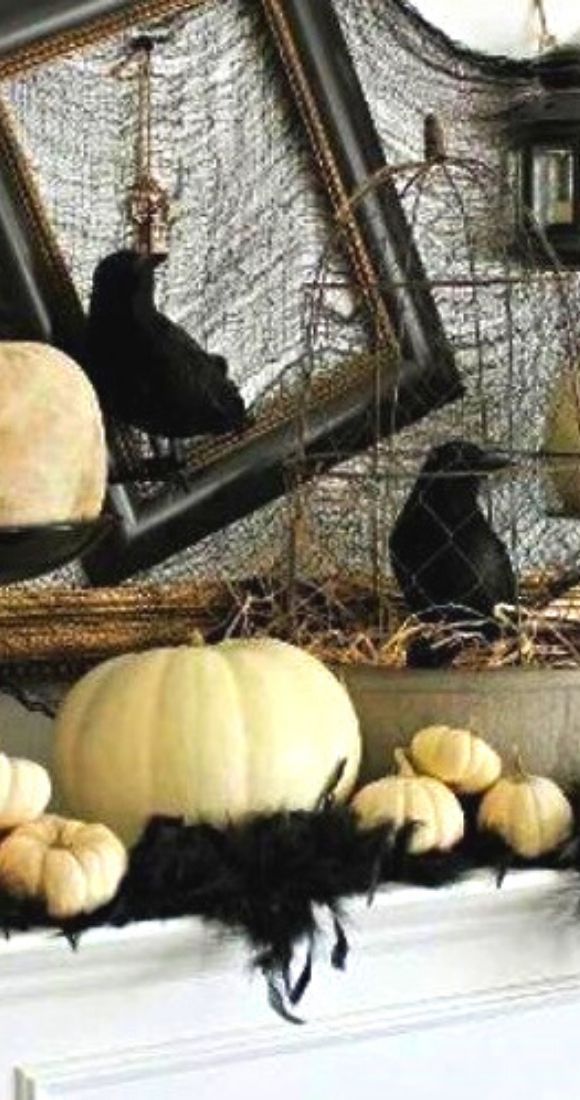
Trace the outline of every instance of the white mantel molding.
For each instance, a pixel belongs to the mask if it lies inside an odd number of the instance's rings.
[[[261,976],[249,974],[244,945],[208,931],[197,920],[134,926],[121,931],[101,930],[86,935],[75,955],[65,943],[45,934],[18,936],[0,948],[0,1100],[52,1100],[63,1097],[90,1100],[181,1100],[194,1095],[197,1100],[247,1100],[243,1088],[251,1088],[254,1100],[276,1093],[283,1100],[286,1080],[282,1066],[305,1081],[300,1100],[352,1097],[353,1085],[372,1053],[379,1052],[390,1082],[410,1040],[448,1061],[456,1034],[462,1033],[462,1058],[477,1035],[490,1049],[510,1032],[532,1037],[530,1057],[558,1057],[558,1036],[570,1044],[569,1032],[580,1025],[580,919],[572,879],[552,872],[514,873],[499,892],[486,874],[438,892],[403,888],[382,891],[370,911],[358,900],[347,910],[351,954],[346,974],[333,973],[326,958],[330,944],[321,947],[311,988],[301,1008],[308,1022],[303,1028],[284,1024],[268,1008]],[[391,1100],[430,1097],[428,1058],[410,1092],[390,1092]],[[578,1100],[580,1083],[567,1093],[565,1081],[554,1094],[538,1092],[542,1100]],[[544,1051],[544,1024],[556,1020],[557,1031]],[[494,1098],[503,1100],[500,1078],[494,1085]]]

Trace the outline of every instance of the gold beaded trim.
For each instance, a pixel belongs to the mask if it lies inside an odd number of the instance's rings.
[[[97,661],[120,653],[151,646],[187,644],[196,630],[206,633],[216,626],[216,607],[227,606],[228,598],[224,585],[181,582],[168,585],[152,584],[143,586],[95,589],[29,589],[16,586],[3,588],[0,603],[0,665],[7,666],[34,663],[53,666]]]

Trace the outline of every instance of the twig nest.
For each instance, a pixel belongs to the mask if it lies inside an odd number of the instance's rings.
[[[13,759],[0,752],[0,829],[9,829],[26,822],[33,821],[43,813],[49,803],[51,795],[51,781],[47,770],[37,763],[23,759]]]
[[[98,400],[89,379],[77,364],[61,352],[47,345],[26,342],[0,343],[0,527],[15,525],[39,525],[95,519],[101,512],[106,487],[107,463],[104,426]]]
[[[359,791],[352,801],[352,808],[358,818],[361,828],[368,830],[387,823],[399,828],[412,824],[416,826],[412,833],[409,849],[412,854],[418,855],[435,850],[447,851],[455,846],[463,837],[465,825],[463,810],[454,793],[436,778],[417,775],[402,750],[396,750],[395,756],[399,770],[398,774],[373,782]]]
[[[50,917],[62,920],[93,911],[110,901],[116,893],[127,867],[127,853],[122,843],[107,827],[99,824],[88,824],[48,814],[32,823],[18,827],[0,845],[0,888],[16,898],[35,900],[44,904]]]
[[[483,792],[495,784],[501,775],[502,763],[498,753],[481,738],[468,730],[452,728],[444,725],[437,725],[424,728],[415,734],[411,743],[411,754],[413,762],[420,772],[439,779],[452,787],[456,791],[463,794],[475,794]]]
[[[574,820],[572,808],[567,798],[555,782],[548,778],[525,774],[518,762],[518,770],[513,776],[500,779],[485,795],[479,808],[478,826],[499,836],[512,851],[522,858],[532,860],[552,852],[567,840],[572,833]]]

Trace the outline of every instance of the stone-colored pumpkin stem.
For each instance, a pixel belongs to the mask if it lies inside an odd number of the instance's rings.
[[[481,737],[479,730],[478,722],[476,721],[475,716],[470,713],[468,716],[467,721],[464,728],[472,734],[477,737]]]
[[[206,643],[203,635],[199,628],[195,628],[191,635],[188,643],[190,646],[195,648],[204,647]]]
[[[406,753],[403,749],[397,747],[394,751],[394,757],[398,776],[406,778],[412,778],[417,776],[417,773],[410,762]]]
[[[524,764],[521,750],[518,745],[513,748],[513,770],[511,778],[516,782],[526,782],[530,779],[529,774],[526,770]]]

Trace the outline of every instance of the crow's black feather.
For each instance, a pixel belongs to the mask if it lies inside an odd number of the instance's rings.
[[[427,624],[460,623],[468,632],[471,623],[474,630],[490,640],[497,634],[498,628],[492,617],[497,604],[516,604],[517,584],[507,549],[492,528],[477,500],[482,475],[508,461],[465,441],[460,440],[447,443],[431,451],[392,531],[389,542],[391,566],[409,609]],[[411,649],[409,663],[418,666],[435,666],[447,664],[456,655],[456,644],[432,646],[426,636]]]
[[[98,266],[94,275],[83,364],[95,387],[105,413],[117,420],[134,426],[154,435],[175,439],[241,430],[246,422],[245,406],[237,387],[227,376],[227,363],[221,356],[208,353],[180,327],[168,319],[156,308],[154,298],[154,271],[157,259],[126,250],[107,256]]]

